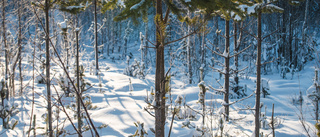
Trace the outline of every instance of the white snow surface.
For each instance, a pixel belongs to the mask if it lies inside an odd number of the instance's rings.
[[[89,110],[89,113],[95,126],[98,127],[104,123],[108,126],[98,130],[100,136],[105,137],[128,136],[133,135],[137,128],[133,123],[139,121],[144,123],[144,128],[148,133],[149,137],[155,136],[149,128],[154,128],[155,122],[154,118],[143,109],[149,105],[145,102],[146,95],[146,89],[150,94],[150,87],[154,86],[154,71],[146,76],[143,80],[133,77],[127,76],[122,73],[126,66],[125,60],[113,62],[107,59],[101,59],[99,64],[101,64],[100,68],[104,68],[109,67],[109,70],[101,69],[101,87],[99,87],[99,77],[90,74],[88,69],[85,70],[85,80],[93,86],[90,90],[83,93],[84,96],[90,96],[92,100],[92,106],[96,106],[96,109]],[[287,137],[306,136],[297,114],[299,114],[298,106],[292,105],[292,99],[299,95],[301,89],[304,100],[302,111],[312,133],[315,130],[313,125],[315,124],[312,104],[306,94],[307,89],[313,84],[312,79],[314,75],[314,61],[305,66],[305,69],[295,74],[292,80],[288,79],[283,79],[276,73],[269,75],[262,75],[262,79],[268,81],[270,95],[265,98],[260,98],[263,105],[261,112],[267,116],[266,120],[270,121],[272,110],[272,104],[276,105],[274,114],[280,122],[280,125],[275,128],[276,136],[283,137]],[[230,118],[232,122],[224,122],[224,128],[230,136],[248,136],[254,134],[254,120],[253,111],[244,109],[249,108],[253,108],[255,103],[255,98],[253,96],[248,99],[230,106]],[[0,136],[5,137],[10,137],[14,136],[21,137],[26,136],[29,129],[30,118],[32,107],[32,90],[27,88],[22,96],[18,96],[12,99],[18,106],[19,113],[13,118],[19,122],[14,130],[2,128],[2,120],[0,120]],[[198,112],[202,112],[198,99],[199,87],[195,84],[185,85],[182,78],[172,76],[172,98],[185,97],[186,104]],[[41,116],[46,113],[46,103],[45,99],[46,85],[35,83],[35,94],[34,115],[36,115],[37,136],[41,136],[45,131],[42,127],[46,127],[46,124]],[[198,127],[202,127],[202,116],[189,109],[185,110],[196,117],[193,119],[175,119],[173,124],[171,136],[178,137],[189,137],[201,133],[194,128],[182,127],[187,122]],[[223,103],[224,105],[223,96],[211,90],[207,90],[205,99],[208,111],[212,105],[214,110],[212,123],[213,127],[213,134],[220,134],[218,128],[219,127],[218,120],[224,112]],[[63,111],[60,111],[59,122],[62,123],[59,127],[64,129],[69,133],[74,135],[65,134],[67,136],[76,137],[74,130]],[[255,88],[255,75],[250,75],[247,79],[241,78],[239,83],[247,85],[247,95],[251,94]],[[204,81],[205,83],[219,89],[219,85],[212,80],[219,77],[218,72],[212,72],[212,74],[205,77]],[[172,114],[168,112],[165,128],[165,136],[167,136],[170,128]],[[65,106],[76,103],[75,97],[63,97],[62,100]],[[62,96],[63,92],[58,85],[55,85],[57,91],[53,88],[52,89],[53,102],[56,102],[57,94],[57,92]],[[268,134],[272,132],[271,128],[261,129],[264,134]],[[26,87],[31,87],[33,83],[26,78],[23,84],[30,84]],[[62,73],[62,69],[55,65],[51,68]],[[71,109],[66,109],[69,116],[73,117],[74,113]],[[32,77],[32,70],[27,70],[26,77]],[[90,64],[91,60],[82,60],[82,64]],[[91,136],[91,132],[87,131],[82,134],[85,136]],[[130,86],[129,77],[134,88],[130,93]],[[57,122],[54,114],[54,127]],[[74,124],[77,125],[76,119],[72,119]],[[210,120],[206,119],[207,125],[209,125]],[[139,51],[134,56],[139,57]],[[138,51],[138,46],[133,50]],[[230,99],[233,103],[236,99]],[[58,109],[54,105],[53,110]],[[23,64],[28,64],[28,62],[23,62]],[[103,92],[98,92],[100,88]],[[152,114],[154,110],[149,110]],[[31,134],[33,137],[33,130]]]
[[[146,0],[141,0],[140,2],[134,5],[129,9],[131,10],[135,10],[139,8],[145,1]]]

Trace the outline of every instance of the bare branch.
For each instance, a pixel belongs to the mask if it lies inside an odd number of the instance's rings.
[[[281,29],[279,27],[278,29],[267,35],[262,38],[262,40],[263,40],[271,35],[272,35]]]
[[[78,131],[76,127],[72,121],[72,120],[68,114],[62,102],[61,103],[61,99],[59,98],[63,97],[58,94],[60,93],[58,93],[56,88],[55,85],[52,84],[55,90],[57,95],[58,95],[59,99],[57,101],[62,107],[63,111],[67,117],[74,129],[78,134],[78,135],[82,136],[82,134]]]
[[[231,58],[237,56],[242,53],[246,50],[252,46],[253,45],[249,45],[249,46],[237,53],[236,53],[229,58]]]
[[[222,57],[226,57],[225,56],[215,51],[210,48],[205,44],[206,47],[213,53]]]
[[[150,116],[155,117],[155,115],[150,112],[147,108],[144,108],[145,111],[149,113],[149,115],[152,115]]]
[[[211,86],[211,85],[208,85],[208,87],[215,91],[223,93],[227,93],[222,89],[216,89]]]
[[[249,32],[244,30],[244,32],[245,32],[257,40],[259,38],[257,36]]]
[[[71,78],[65,66],[65,65],[59,55],[59,54],[56,49],[51,39],[49,38],[50,45],[51,45],[54,51],[54,52],[58,58],[59,60],[62,64],[63,69],[66,74],[68,79],[70,80],[73,87],[77,96],[80,98],[81,98],[80,92],[79,92]],[[94,124],[93,123],[91,117],[90,119],[90,115],[82,99],[80,99],[80,102],[83,107],[86,114],[89,120],[91,126],[94,130],[97,137],[99,137],[99,134]],[[36,11],[34,5],[33,8],[32,6],[33,10],[33,11],[37,17],[37,18],[40,23],[42,28],[45,30],[44,24],[42,22],[39,17],[37,12]],[[45,32],[47,36],[49,35],[48,31],[45,31]]]
[[[175,40],[165,43],[163,44],[166,45],[179,41],[188,37],[196,33],[198,29],[192,32],[187,35]],[[200,27],[199,26],[199,28],[200,28]]]
[[[154,46],[155,46],[157,45],[153,43],[148,39],[146,38],[147,41]]]
[[[167,23],[170,11],[170,10],[171,9],[167,8],[164,20],[163,20],[165,24]]]
[[[252,93],[252,94],[246,97],[235,101],[228,104],[229,106],[236,103],[244,100],[249,98],[255,94],[255,92]]]
[[[208,40],[209,43],[217,49],[220,54],[222,54],[222,53],[217,46],[210,41]]]
[[[220,70],[210,66],[211,68],[215,70],[224,75],[226,75],[226,73],[225,73]]]
[[[233,74],[243,71],[249,67],[247,65],[246,67],[240,70],[234,71],[231,73],[229,74]]]
[[[273,62],[281,58],[279,57],[275,59],[274,57],[273,60],[269,61],[270,62],[265,62],[260,65],[263,65],[268,64]]]
[[[196,110],[195,110],[188,105],[186,105],[188,108],[197,113],[203,116],[204,116],[204,114],[200,112],[199,112]]]

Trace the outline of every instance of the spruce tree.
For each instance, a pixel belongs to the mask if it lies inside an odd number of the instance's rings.
[[[180,20],[187,19],[181,16],[188,11],[178,7],[182,5],[192,12],[193,11],[199,8],[207,11],[209,11],[205,13],[212,13],[222,9],[222,14],[226,14],[223,11],[225,9],[231,11],[241,12],[237,7],[238,3],[231,0],[218,1],[216,0],[200,0],[182,1],[160,0],[151,1],[141,0],[123,0],[124,5],[125,5],[123,10],[114,20],[118,21],[130,18],[132,19],[134,23],[138,23],[139,17],[147,17],[146,9],[148,9],[153,6],[156,8],[156,13],[154,16],[154,21],[156,29],[156,41],[154,45],[156,50],[156,58],[155,91],[156,91],[155,96],[156,105],[154,106],[155,112],[155,137],[162,137],[165,135],[164,130],[166,116],[165,118],[165,77],[164,54],[164,49],[166,45],[179,40],[184,38],[179,39],[169,42],[165,42],[166,36],[165,30],[168,23],[169,14],[171,13],[176,15]],[[166,8],[165,12],[162,8]],[[117,0],[112,0],[116,3]]]

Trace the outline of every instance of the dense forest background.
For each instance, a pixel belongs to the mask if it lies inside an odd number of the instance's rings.
[[[99,78],[98,85],[102,86],[100,78],[103,74],[99,70],[109,70],[105,62],[126,63],[123,74],[141,79],[145,79],[148,74],[155,74],[155,89],[159,84],[165,88],[159,88],[167,92],[169,87],[157,83],[158,68],[158,37],[163,36],[162,42],[166,44],[164,50],[164,64],[166,72],[163,81],[170,81],[171,76],[183,81],[185,86],[199,83],[201,89],[202,80],[209,85],[210,89],[224,95],[225,119],[229,121],[229,99],[239,99],[247,97],[250,93],[246,92],[247,85],[241,84],[241,79],[249,79],[250,76],[255,75],[260,78],[257,73],[264,75],[278,75],[282,80],[294,79],[294,75],[304,70],[307,63],[315,61],[315,67],[319,68],[320,59],[318,54],[320,34],[320,0],[308,0],[294,1],[290,0],[270,1],[250,1],[267,5],[267,11],[256,15],[260,8],[240,5],[239,8],[245,9],[245,17],[239,17],[236,12],[230,12],[230,17],[223,15],[224,11],[215,12],[208,16],[202,9],[180,13],[184,18],[180,18],[174,11],[164,15],[169,18],[165,24],[157,24],[156,5],[153,1],[150,7],[139,12],[130,14],[142,14],[138,17],[134,16],[121,18],[128,8],[118,2],[109,5],[105,2],[116,2],[112,1],[68,1],[6,0],[1,0],[1,28],[0,33],[1,47],[0,60],[1,98],[2,105],[0,117],[5,128],[10,128],[6,119],[14,110],[5,110],[5,100],[14,97],[23,95],[26,90],[31,90],[30,81],[36,79],[37,83],[48,84],[47,93],[47,101],[51,103],[50,83],[45,79],[59,79],[51,83],[59,85],[61,89],[67,97],[73,92],[77,93],[77,107],[81,104],[86,108],[80,97],[82,92],[77,91],[81,89],[84,93],[86,86],[91,85],[83,82],[84,73],[96,74]],[[163,12],[173,7],[164,1],[162,6]],[[60,66],[66,74],[55,75],[58,70],[54,66]],[[135,1],[136,5],[131,5],[131,11],[140,6],[142,2]],[[263,96],[269,93],[262,87]],[[50,124],[51,112],[47,111]],[[49,125],[50,137],[53,133]],[[51,70],[54,76],[47,75]],[[158,34],[159,28],[163,34]],[[95,127],[89,120],[90,126]],[[218,72],[217,76],[211,72]],[[37,73],[30,74],[31,70]],[[316,101],[319,105],[319,96]],[[318,113],[318,104],[315,111]],[[318,73],[316,68],[316,81]],[[260,28],[262,33],[259,38]],[[152,105],[152,100],[147,102]],[[79,132],[84,128],[79,127]],[[89,112],[85,109],[86,115]],[[49,59],[51,63],[46,63]],[[265,83],[259,81],[255,83]],[[80,106],[76,110],[80,111]],[[79,5],[71,5],[75,3]],[[166,75],[170,72],[170,76]]]

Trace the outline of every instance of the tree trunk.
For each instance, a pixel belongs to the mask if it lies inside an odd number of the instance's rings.
[[[78,37],[79,31],[77,27],[79,26],[77,24],[76,29],[76,47],[77,45],[76,50],[76,68],[77,66],[76,70],[77,84],[77,91],[78,91],[80,96],[77,96],[77,111],[78,125],[78,129],[79,133],[83,132],[81,130],[81,123],[82,125],[81,116],[81,106],[80,101],[81,97],[80,84],[79,63],[79,41]],[[78,17],[75,18],[77,18],[76,21],[78,24]],[[83,135],[77,135],[80,137]]]
[[[98,75],[99,66],[98,63],[98,42],[97,35],[98,37],[97,32],[97,0],[94,0],[94,20],[95,26],[94,24],[95,29],[94,27],[95,31],[94,30],[95,34],[95,57],[96,65],[95,63],[96,67],[96,75]]]
[[[148,40],[147,42],[148,38],[148,18],[147,21],[145,23],[145,41],[143,42],[145,42],[144,46],[145,46],[144,52],[145,58],[145,63],[148,63],[148,57],[147,59],[148,51]]]
[[[192,56],[191,51],[191,38],[190,35],[187,39],[187,56],[188,64],[189,80],[189,84],[192,84],[192,74],[193,76],[192,69],[192,63],[191,54]],[[187,29],[188,33],[189,35],[191,31],[191,28],[189,24]],[[187,13],[189,17],[191,16],[190,13],[190,11],[187,12],[189,13]]]
[[[18,36],[18,44],[19,50],[18,52],[19,56],[18,54],[19,58],[18,56],[19,60],[19,68],[20,84],[20,95],[22,95],[23,85],[23,81],[22,68],[21,61],[22,63],[22,58],[21,53],[22,55],[21,51],[22,53],[22,46],[21,42],[22,38],[22,33],[21,18],[21,10],[22,6],[21,5],[21,1],[19,1],[18,4],[18,29],[19,29]]]
[[[52,114],[51,99],[50,82],[50,57],[49,34],[50,33],[49,28],[49,7],[50,5],[49,0],[46,0],[45,3],[45,9],[44,7],[45,15],[45,24],[46,30],[45,28],[46,34],[46,78],[47,94],[48,106],[47,104],[48,116],[48,135],[49,137],[53,137],[52,122]]]
[[[164,65],[164,48],[162,36],[163,36],[162,31],[159,26],[161,24],[159,21],[163,22],[162,11],[162,0],[156,0],[156,18],[159,17],[159,19],[156,19],[155,23],[156,25],[156,66],[155,85],[155,89],[156,93],[155,98],[156,103],[155,110],[155,136],[158,137],[164,137],[165,133],[164,130],[166,116],[165,118],[165,98],[164,100],[165,94],[165,90]]]
[[[289,33],[288,44],[288,48],[289,52],[288,59],[287,59],[290,63],[288,64],[291,69],[291,66],[293,59],[292,59],[294,55],[292,53],[292,47],[293,35],[293,31],[292,16],[294,15],[290,15],[293,14],[292,9],[293,9],[292,6],[289,6],[289,16],[290,14],[289,18]]]
[[[3,0],[2,3],[2,26],[3,32],[2,30],[3,36],[3,40],[5,51],[5,81],[6,81],[5,85],[7,89],[7,93],[5,93],[5,97],[8,101],[9,95],[8,80],[8,51],[7,42],[6,35],[5,20],[6,20],[5,9],[6,6],[4,5],[6,4],[5,1],[6,0]]]
[[[303,45],[304,45],[306,41],[306,37],[305,34],[306,36],[307,26],[308,13],[309,5],[309,1],[311,0],[306,0],[305,11],[304,20],[302,28],[302,35]]]
[[[257,29],[258,33],[257,42],[257,64],[256,62],[257,67],[257,71],[256,90],[256,95],[255,112],[255,136],[258,137],[259,137],[260,123],[259,115],[260,113],[260,92],[261,86],[260,88],[261,80],[261,45],[262,41],[261,36],[261,11],[259,11],[258,14],[258,18]]]
[[[229,104],[228,106],[229,102],[229,81],[230,73],[229,75],[230,63],[229,65],[230,61],[229,53],[230,47],[230,37],[229,30],[230,32],[229,24],[229,20],[226,20],[225,23],[225,51],[227,54],[227,56],[225,58],[225,76],[224,87],[225,91],[224,96],[224,100],[227,105],[225,105],[225,111],[226,117],[226,121],[229,121]]]
[[[239,67],[238,56],[237,54],[236,56],[234,56],[235,70],[235,75],[234,79],[235,83],[234,93],[238,93],[239,87],[239,82],[238,71]],[[234,22],[234,54],[236,54],[239,52],[240,43],[239,45],[237,40],[238,38],[237,32],[238,34],[238,24],[235,20]]]

